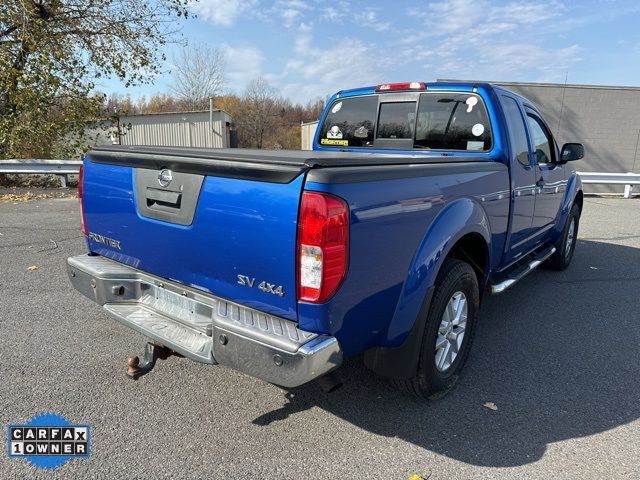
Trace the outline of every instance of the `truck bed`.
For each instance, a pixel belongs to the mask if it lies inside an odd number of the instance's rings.
[[[457,223],[476,216],[491,233],[492,259],[500,260],[509,214],[509,176],[506,164],[485,154],[444,155],[439,153],[397,155],[342,152],[242,150],[120,146],[94,148],[85,156],[83,205],[89,252],[149,274],[278,318],[299,323],[301,330],[342,338],[347,355],[381,341],[407,277],[428,230],[441,228],[443,224],[434,222],[443,210],[454,211]],[[350,220],[348,274],[332,300],[318,305],[297,301],[297,233],[301,196],[307,191],[323,191],[347,202]],[[352,307],[381,302],[373,315]],[[364,316],[371,327],[368,335],[355,334]],[[392,332],[390,342],[402,341],[402,332]]]

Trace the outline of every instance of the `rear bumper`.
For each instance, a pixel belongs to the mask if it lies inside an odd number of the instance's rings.
[[[82,255],[68,258],[68,273],[72,284],[80,292],[103,307],[110,316],[147,337],[193,360],[205,363],[225,365],[271,383],[286,387],[295,387],[327,373],[342,364],[342,352],[335,337],[301,331],[295,322],[269,315],[206,293],[143,272],[100,256]]]

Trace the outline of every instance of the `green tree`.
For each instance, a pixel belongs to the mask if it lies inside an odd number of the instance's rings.
[[[97,80],[116,76],[127,86],[148,82],[157,74],[165,59],[161,49],[164,44],[177,38],[176,17],[187,17],[189,0],[3,0],[0,6],[0,158],[29,155],[34,150],[42,149],[41,155],[70,154],[83,143],[82,133],[88,120],[97,118],[105,101],[102,95],[92,94]]]

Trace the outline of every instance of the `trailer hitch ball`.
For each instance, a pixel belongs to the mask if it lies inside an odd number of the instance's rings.
[[[128,376],[133,377],[138,373],[140,360],[138,356],[129,356],[127,360],[127,367],[128,365],[127,374]]]
[[[127,371],[126,373],[129,378],[136,380],[141,376],[149,372],[153,369],[158,358],[165,359],[169,357],[173,352],[169,349],[163,346],[149,342],[145,344],[144,352],[142,360],[137,356],[129,356],[127,360]]]

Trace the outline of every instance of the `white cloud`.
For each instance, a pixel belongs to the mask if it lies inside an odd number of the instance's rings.
[[[320,19],[334,24],[338,24],[342,23],[344,19],[350,18],[350,13],[352,9],[351,3],[347,0],[334,0],[334,1],[325,3],[320,12]]]
[[[301,11],[294,9],[286,9],[281,12],[282,16],[285,21],[285,24],[290,25],[292,25],[295,20],[301,15]]]
[[[358,39],[344,37],[317,45],[309,29],[299,33],[294,45],[292,58],[286,63],[283,73],[278,77],[284,82],[280,85],[283,94],[297,101],[302,101],[335,92],[342,89],[378,83],[382,82],[381,74],[387,70],[387,63],[372,46]],[[342,53],[336,56],[336,50]]]
[[[283,19],[285,26],[290,27],[296,24],[296,22],[302,22],[306,12],[313,8],[306,2],[299,0],[276,0],[273,6],[272,11],[274,14],[279,16]]]
[[[468,30],[476,24],[483,14],[483,9],[485,2],[481,2],[469,0],[448,0],[442,2],[432,3],[428,5],[426,10],[420,10],[414,9],[412,13],[417,16],[423,18],[429,25],[433,29],[432,32],[441,34],[450,33]]]
[[[228,87],[237,93],[241,93],[247,84],[252,80],[264,75],[263,67],[265,60],[265,56],[259,48],[249,45],[233,45],[225,44],[221,46],[225,53],[226,71],[225,75]]]
[[[530,2],[512,2],[500,7],[493,7],[490,19],[497,19],[500,21],[523,25],[541,22],[557,17],[564,11],[564,7],[556,1],[549,1],[545,2],[534,3]]]
[[[424,27],[404,41],[400,41],[404,58],[413,58],[421,62],[435,76],[453,78],[465,78],[498,80],[503,79],[534,79],[521,77],[537,75],[547,80],[558,76],[580,60],[580,47],[576,45],[551,46],[545,45],[548,35],[540,35],[566,11],[565,7],[555,0],[536,2],[512,1],[498,5],[487,0],[445,0],[429,4],[423,9],[410,9],[408,15],[422,19]]]
[[[214,24],[226,27],[230,27],[234,25],[239,16],[252,8],[257,4],[257,0],[199,0],[190,2],[190,8],[201,18]]]
[[[447,0],[428,4],[425,9],[411,8],[409,14],[423,19],[429,27],[425,35],[461,34],[477,36],[479,31],[485,35],[498,34],[507,30],[512,31],[519,27],[528,27],[560,16],[564,10],[563,6],[555,0],[549,0],[533,4],[527,1],[516,1],[498,5],[487,0]]]
[[[473,65],[476,75],[485,80],[499,80],[503,79],[554,82],[562,80],[566,72],[575,64],[581,60],[582,49],[576,44],[558,49],[549,49],[536,45],[524,43],[500,43],[481,53],[478,59]],[[459,68],[460,73],[466,68]],[[525,79],[523,75],[530,75]],[[533,73],[534,77],[529,77]]]
[[[356,14],[355,19],[358,24],[363,27],[372,28],[378,32],[382,32],[388,30],[391,25],[387,22],[381,21],[378,15],[378,11],[372,8],[368,8],[363,11]]]
[[[540,34],[549,25],[557,24],[566,10],[557,0],[546,0],[536,3],[517,0],[507,0],[499,6],[491,0],[436,0],[423,7],[408,12],[414,26],[400,30],[392,29],[385,9],[365,6],[356,9],[348,0],[336,0],[331,5],[299,0],[249,1],[229,0],[200,0],[204,10],[224,5],[206,18],[225,25],[234,23],[249,7],[251,16],[269,24],[288,28],[286,35],[294,35],[289,47],[279,58],[267,58],[267,52],[252,44],[236,45],[223,45],[227,60],[226,75],[230,89],[241,93],[248,82],[257,77],[264,77],[284,95],[296,101],[303,101],[347,88],[388,82],[412,80],[430,80],[438,77],[499,80],[529,80],[558,81],[578,61],[583,50],[577,45],[547,45],[549,38]],[[348,30],[347,25],[376,29],[385,48],[356,37]],[[328,31],[326,23],[343,26]]]

